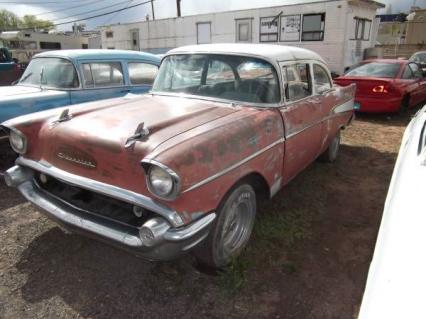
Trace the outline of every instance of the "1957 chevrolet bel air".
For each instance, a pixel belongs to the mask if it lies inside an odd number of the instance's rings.
[[[11,146],[20,156],[13,167],[5,173],[7,185],[17,188],[27,199],[53,219],[67,228],[131,250],[150,260],[170,259],[185,251],[191,250],[201,262],[214,267],[221,267],[237,256],[248,242],[255,221],[257,195],[262,194],[272,197],[297,174],[318,157],[328,161],[336,160],[340,142],[340,130],[350,123],[353,117],[354,86],[334,87],[327,67],[320,55],[304,49],[273,45],[216,44],[184,47],[172,50],[163,59],[151,93],[131,99],[121,98],[47,111],[16,118],[1,124],[9,134]]]

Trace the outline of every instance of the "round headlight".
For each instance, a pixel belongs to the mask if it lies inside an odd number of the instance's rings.
[[[164,169],[158,166],[154,165],[150,167],[148,175],[150,190],[156,195],[160,197],[165,197],[169,196],[172,192],[174,188],[174,180],[172,176]]]
[[[21,154],[25,153],[26,151],[26,144],[27,144],[25,136],[19,132],[11,129],[9,137],[10,144],[13,150],[18,153]]]

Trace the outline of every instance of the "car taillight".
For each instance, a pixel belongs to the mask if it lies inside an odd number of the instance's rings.
[[[375,87],[371,90],[375,93],[388,93],[388,89],[387,87],[383,85],[380,85]]]

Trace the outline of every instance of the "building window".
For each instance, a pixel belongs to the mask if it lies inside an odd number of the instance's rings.
[[[320,14],[311,14],[303,15],[302,34],[302,41],[323,41],[324,37],[325,16],[325,12]]]
[[[158,66],[151,64],[135,62],[129,62],[128,65],[129,78],[132,85],[152,85],[156,76],[158,72]]]
[[[280,33],[280,41],[284,42],[289,41],[300,41],[300,32],[301,16],[299,15],[289,15],[285,16],[281,16]]]
[[[61,48],[61,43],[57,42],[40,42],[40,49],[51,50],[60,50]]]
[[[364,40],[368,41],[370,36],[371,22],[371,20],[356,17],[355,19],[354,17],[355,23],[355,35],[354,40]]]
[[[82,44],[82,49],[88,49],[88,44]]]
[[[273,16],[275,17],[261,17],[260,20],[260,42],[277,42],[278,40],[278,20],[279,20],[277,16]]]
[[[113,38],[113,31],[107,31],[105,32],[106,38]]]
[[[199,22],[201,23],[197,23],[197,43],[200,44],[204,44],[211,43],[211,23],[209,22]]]
[[[236,42],[252,42],[252,19],[250,18],[248,19],[237,19],[236,22]]]

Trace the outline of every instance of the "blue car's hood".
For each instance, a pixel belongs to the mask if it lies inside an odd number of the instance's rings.
[[[42,89],[35,87],[17,85],[15,86],[10,86],[0,87],[0,123],[9,119],[22,115],[62,106],[71,104],[69,92],[67,91],[51,90]]]
[[[17,85],[13,86],[1,86],[0,89],[0,99],[2,99],[6,97],[15,96],[25,94],[30,94],[43,91],[40,88],[36,87]]]

